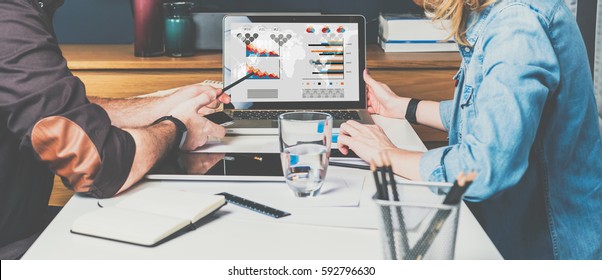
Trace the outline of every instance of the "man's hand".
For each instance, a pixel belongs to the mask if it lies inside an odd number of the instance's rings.
[[[164,100],[158,103],[156,110],[163,112],[158,115],[165,115],[172,110],[177,106],[190,100],[198,96],[203,92],[207,90],[213,90],[217,93],[217,98],[210,103],[203,106],[199,109],[199,113],[206,115],[215,112],[215,109],[219,108],[222,102],[226,104],[230,103],[230,96],[226,94],[222,94],[221,89],[214,88],[209,86],[192,85],[190,86],[183,87],[177,90],[173,93],[164,97]]]
[[[221,94],[221,89],[216,89],[209,86],[193,85],[175,89],[172,92],[164,91],[169,93],[158,92],[149,96],[138,97],[122,99],[102,98],[89,96],[89,100],[94,103],[100,106],[108,113],[113,125],[120,128],[140,128],[148,126],[154,121],[159,118],[166,115],[176,107],[197,97],[207,90],[211,90],[215,91],[218,98],[207,104],[199,109],[199,113],[205,115],[213,112],[219,107],[220,103],[230,103],[230,97],[226,94]]]
[[[360,158],[368,162],[375,160],[381,151],[389,149],[396,149],[395,145],[392,143],[381,128],[375,125],[364,125],[351,120],[341,125],[338,140],[338,148],[343,154],[347,155],[350,149],[354,151]]]
[[[206,86],[192,86],[181,89],[181,95],[191,97],[173,108],[168,114],[180,119],[186,125],[188,132],[184,144],[181,148],[184,150],[193,150],[204,145],[210,136],[220,138],[225,137],[225,128],[210,121],[203,117],[205,111],[203,108],[217,101],[218,94],[221,94],[221,90]]]
[[[363,74],[366,85],[366,89],[368,100],[367,99],[368,107],[368,113],[377,114],[387,117],[402,119],[404,119],[406,109],[410,98],[399,97],[385,84],[375,80],[371,77],[366,69]]]

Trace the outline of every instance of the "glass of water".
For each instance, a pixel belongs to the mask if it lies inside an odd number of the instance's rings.
[[[290,188],[297,197],[309,197],[318,195],[323,184],[325,178],[329,160],[332,137],[332,127],[333,123],[332,116],[326,113],[314,112],[292,112],[279,115],[279,135],[281,156],[283,171],[287,183]]]

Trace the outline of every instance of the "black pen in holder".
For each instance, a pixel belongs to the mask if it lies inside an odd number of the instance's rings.
[[[373,166],[373,173],[377,190],[373,199],[380,209],[380,228],[385,258],[395,260],[444,259],[454,259],[454,254],[460,204],[465,191],[474,178],[474,174],[464,175],[460,188],[458,179],[455,184],[446,183],[401,181],[395,179],[388,155],[382,155],[383,166],[379,167]],[[445,192],[448,195],[440,195]]]

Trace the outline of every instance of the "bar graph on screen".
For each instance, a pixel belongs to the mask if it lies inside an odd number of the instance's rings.
[[[261,66],[255,66],[247,64],[247,73],[249,74],[253,73],[254,74],[248,78],[251,79],[280,79],[279,66],[276,60],[276,63],[262,63],[263,67]],[[270,66],[265,66],[268,65]]]
[[[310,49],[309,57],[310,56],[309,62],[313,67],[311,74],[316,77],[320,78],[339,79],[344,79],[344,65],[345,59],[344,42],[343,38],[336,36],[321,37],[322,42],[314,43],[309,43],[308,46]]]

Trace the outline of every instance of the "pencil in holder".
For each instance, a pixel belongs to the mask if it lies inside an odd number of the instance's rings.
[[[419,260],[423,259],[440,260],[454,259],[460,200],[451,205],[442,203],[453,184],[445,183],[417,182],[401,182],[396,184],[399,201],[381,199],[378,193],[374,195],[373,200],[378,205],[380,218],[380,229],[385,259],[400,260]]]

